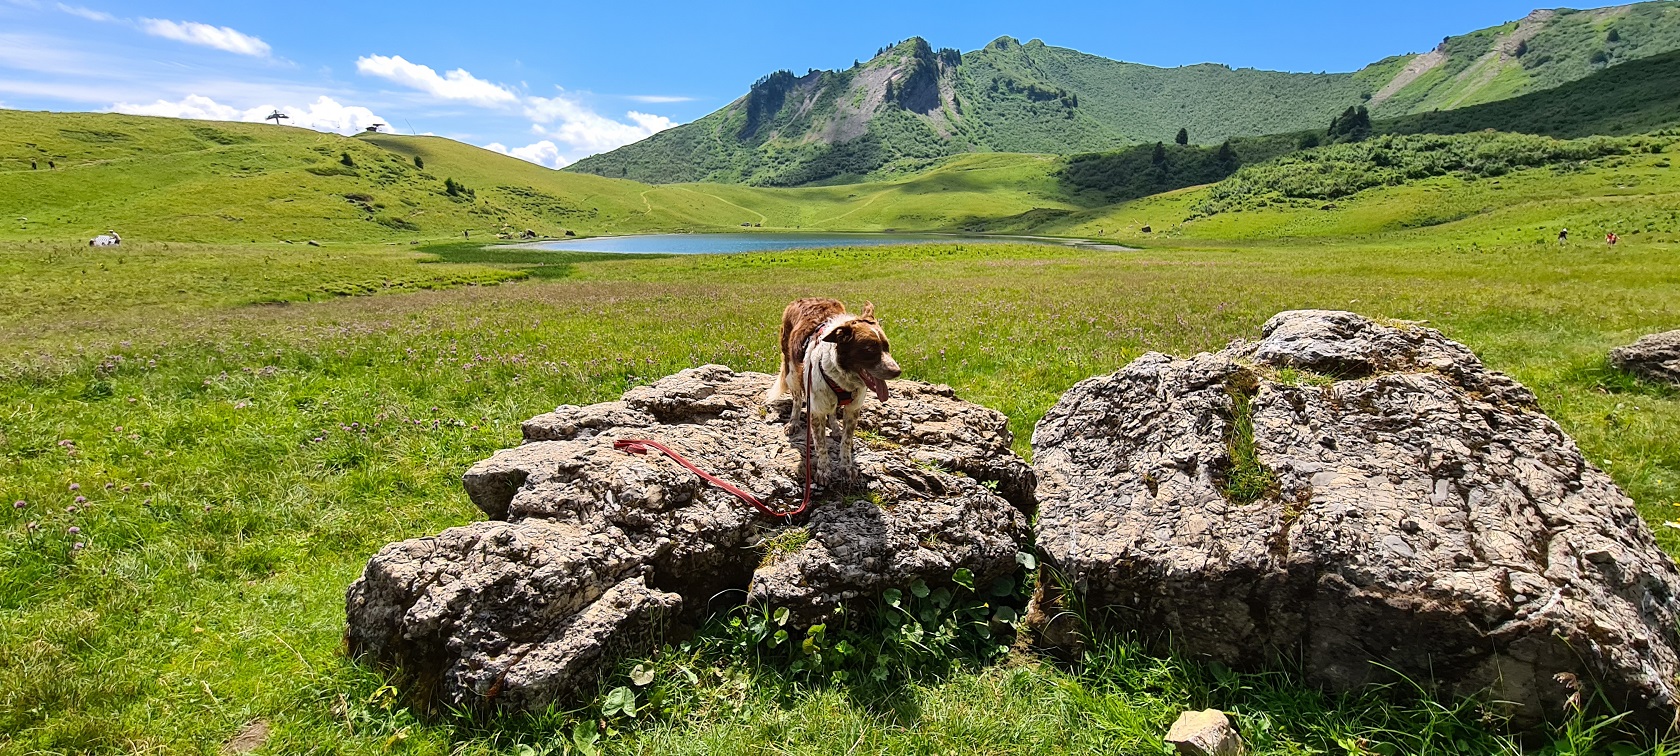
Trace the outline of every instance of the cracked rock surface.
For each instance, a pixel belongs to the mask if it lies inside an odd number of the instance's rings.
[[[1394,678],[1386,667],[1450,694],[1511,702],[1518,723],[1559,716],[1577,688],[1658,727],[1674,717],[1679,576],[1629,499],[1540,408],[1531,392],[1507,376],[1487,369],[1467,348],[1415,323],[1381,324],[1344,311],[1298,311],[1279,314],[1263,326],[1264,339],[1185,359],[1149,353],[1115,374],[1089,379],[1071,389],[1038,425],[1033,440],[1041,510],[1037,542],[1045,560],[1104,622],[1227,664],[1254,668],[1278,654],[1299,660],[1310,681],[1337,691]]]
[[[1650,381],[1680,386],[1680,329],[1645,336],[1632,344],[1616,348],[1610,352],[1610,361],[1617,367]]]
[[[620,401],[561,408],[523,423],[524,443],[472,466],[462,478],[469,497],[492,519],[385,546],[346,594],[350,654],[393,668],[426,700],[462,708],[537,708],[576,700],[621,655],[649,651],[663,630],[749,600],[789,610],[797,627],[825,620],[838,608],[916,581],[948,586],[956,569],[967,568],[979,580],[993,580],[1017,569],[1016,552],[1029,548],[1034,472],[1013,453],[1005,416],[956,398],[948,387],[894,380],[890,403],[865,408],[857,441],[860,486],[854,491],[819,491],[801,522],[769,521],[662,455],[631,455],[612,446],[620,438],[663,442],[699,466],[779,508],[792,510],[802,498],[803,427],[788,428],[785,409],[762,404],[772,376],[712,366],[691,369],[627,392]]]

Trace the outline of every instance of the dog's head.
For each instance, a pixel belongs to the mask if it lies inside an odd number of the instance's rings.
[[[868,302],[856,318],[834,328],[824,340],[835,343],[841,369],[857,374],[883,403],[889,398],[885,380],[899,377],[903,372],[891,355],[889,343],[882,327],[875,318],[873,304]]]

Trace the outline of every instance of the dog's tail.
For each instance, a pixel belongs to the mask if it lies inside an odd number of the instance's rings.
[[[765,399],[766,404],[775,402],[788,395],[789,391],[789,387],[787,383],[787,367],[785,359],[780,363],[775,380],[768,392]]]

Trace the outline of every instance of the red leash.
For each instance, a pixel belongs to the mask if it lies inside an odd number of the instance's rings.
[[[775,510],[753,495],[701,469],[665,445],[651,440],[637,439],[624,439],[613,442],[615,449],[635,454],[647,454],[650,448],[659,451],[708,482],[734,496],[769,518],[791,518],[805,512],[811,503],[814,476],[813,471],[814,441],[811,421],[813,372],[819,373],[836,396],[839,406],[843,408],[853,402],[852,394],[843,390],[825,373],[811,356],[812,345],[822,340],[834,326],[831,321],[806,340],[805,387],[805,478],[802,501],[798,508],[786,512]]]
[[[753,495],[701,469],[670,448],[656,441],[641,439],[622,439],[614,442],[615,449],[634,454],[647,454],[650,448],[662,453],[708,482],[732,495],[751,506],[763,515],[772,518],[790,518],[805,512],[810,503],[812,489],[810,478],[810,461],[807,455],[807,476],[803,501],[797,509],[784,512],[772,508]],[[810,444],[810,431],[807,427],[807,443]]]

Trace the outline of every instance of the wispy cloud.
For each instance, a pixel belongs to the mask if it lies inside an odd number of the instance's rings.
[[[62,12],[88,20],[103,23],[110,23],[120,21],[117,17],[108,13],[79,6],[74,6],[63,3],[55,3],[55,7]]]
[[[143,18],[139,20],[140,29],[149,35],[253,57],[268,57],[272,51],[270,45],[260,39],[227,27],[219,27],[197,22]]]
[[[147,18],[135,20],[117,16],[107,12],[61,2],[53,2],[50,8],[92,22],[124,25],[137,28],[148,35],[258,58],[268,58],[272,52],[271,46],[259,38],[228,27],[220,27],[198,22]],[[41,10],[49,7],[34,0],[8,0],[12,4]]]
[[[358,58],[356,63],[359,73],[385,79],[444,100],[462,101],[483,106],[512,105],[520,99],[511,89],[478,78],[463,69],[457,69],[441,74],[427,66],[410,62],[400,56],[369,55]]]
[[[685,96],[651,95],[625,95],[624,98],[636,102],[651,104],[660,104],[690,102],[699,99],[695,97]]]

